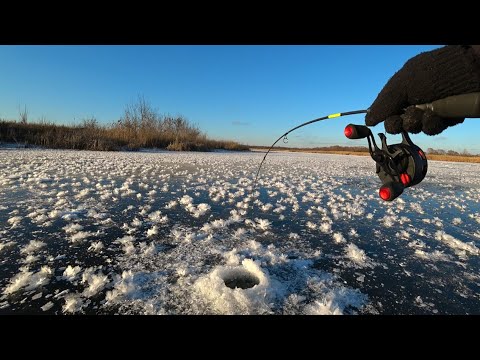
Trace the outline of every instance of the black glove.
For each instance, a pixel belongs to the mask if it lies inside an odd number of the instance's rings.
[[[451,96],[480,91],[480,57],[477,51],[477,47],[449,45],[432,51],[422,53],[412,58],[389,80],[370,107],[365,119],[366,125],[373,126],[385,120],[385,130],[390,133],[395,134],[405,131],[413,133],[423,132],[429,135],[435,135],[441,133],[446,128],[463,122],[464,118],[447,119],[439,117],[430,110],[422,111],[413,105],[428,103]]]

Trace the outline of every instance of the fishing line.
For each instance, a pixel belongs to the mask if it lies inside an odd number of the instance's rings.
[[[357,111],[352,111],[332,114],[322,117],[315,119],[309,121],[299,125],[291,129],[279,137],[270,147],[264,156],[260,164],[256,174],[252,190],[252,195],[256,188],[257,181],[260,170],[266,158],[269,153],[277,143],[279,141],[282,139],[284,143],[287,143],[288,141],[287,135],[292,132],[304,126],[317,122],[324,120],[335,118],[352,115],[366,113],[369,111],[367,110],[355,110]]]

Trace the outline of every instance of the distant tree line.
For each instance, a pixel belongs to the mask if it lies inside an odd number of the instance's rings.
[[[461,152],[459,152],[451,150],[446,150],[440,149],[428,148],[426,152],[427,154],[432,155],[442,155],[459,156],[472,157],[477,156],[470,153],[465,149]]]
[[[197,127],[181,116],[160,115],[142,96],[136,102],[127,106],[121,118],[117,121],[103,126],[93,117],[82,120],[80,124],[69,125],[58,125],[43,118],[36,122],[29,122],[27,109],[20,110],[20,118],[18,122],[13,120],[0,120],[0,142],[13,142],[26,147],[33,145],[49,148],[85,150],[136,150],[142,148],[159,148],[177,151],[206,151],[214,149],[237,150],[248,150],[248,146],[231,141],[211,140]]]
[[[336,145],[332,146],[321,147],[305,148],[296,148],[288,147],[276,146],[273,148],[279,150],[300,151],[325,152],[355,152],[360,153],[369,151],[367,147],[357,146],[343,146]],[[450,156],[473,157],[478,157],[478,155],[470,154],[466,149],[461,152],[450,150],[428,148],[426,152],[429,155],[446,155]],[[251,146],[251,148],[264,149],[266,146]]]
[[[331,146],[323,147],[304,148],[300,148],[296,147],[294,148],[290,147],[276,146],[273,148],[279,150],[304,151],[309,151],[342,152],[367,152],[369,151],[367,147],[355,146],[344,146],[335,145]],[[251,148],[263,149],[266,146],[251,146]]]

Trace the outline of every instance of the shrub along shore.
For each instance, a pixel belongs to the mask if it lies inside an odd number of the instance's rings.
[[[142,97],[137,102],[127,106],[123,115],[119,120],[103,126],[94,118],[83,119],[80,124],[61,125],[46,121],[45,119],[35,122],[29,122],[26,109],[20,113],[20,121],[8,120],[0,120],[0,142],[23,144],[26,148],[32,145],[46,148],[107,151],[118,150],[137,150],[141,148],[157,148],[175,151],[208,151],[216,149],[235,150],[249,150],[248,146],[232,141],[216,140],[210,139],[197,127],[181,116],[161,115],[150,106]]]

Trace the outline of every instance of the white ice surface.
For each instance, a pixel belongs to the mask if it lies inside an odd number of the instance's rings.
[[[430,163],[428,176],[421,185],[407,189],[395,202],[385,203],[378,199],[378,182],[369,158],[315,154],[272,153],[267,158],[254,193],[252,180],[263,153],[131,153],[37,150],[0,150],[0,251],[1,293],[9,308],[27,306],[24,294],[45,292],[37,299],[39,312],[81,313],[91,311],[121,313],[178,314],[322,314],[382,313],[389,295],[389,311],[409,312],[399,305],[409,302],[410,310],[438,311],[426,294],[409,294],[399,287],[386,289],[380,274],[386,273],[391,281],[408,281],[414,276],[436,288],[434,294],[445,294],[446,284],[455,283],[449,296],[458,296],[451,304],[467,305],[479,300],[479,294],[474,291],[480,251],[480,193],[479,164]],[[247,289],[231,289],[224,284],[229,278],[254,277],[259,284]],[[444,266],[456,267],[451,269],[447,277]],[[462,312],[460,305],[451,312]]]

